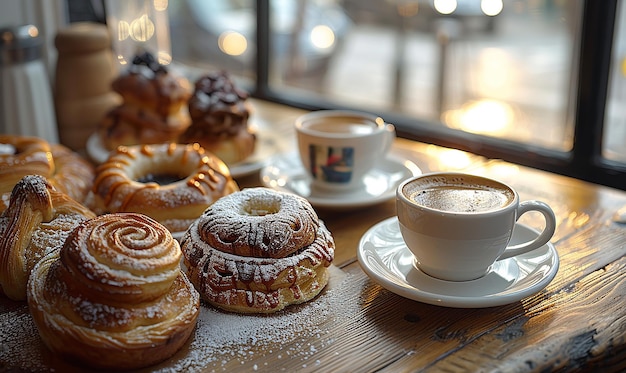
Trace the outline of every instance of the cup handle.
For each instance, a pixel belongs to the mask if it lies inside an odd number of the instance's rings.
[[[556,218],[552,209],[545,203],[538,201],[525,201],[519,204],[516,222],[522,214],[531,211],[539,211],[544,217],[546,224],[545,228],[537,238],[531,241],[524,243],[507,247],[503,254],[498,257],[498,260],[506,259],[512,257],[534,250],[546,244],[552,237],[556,228]]]

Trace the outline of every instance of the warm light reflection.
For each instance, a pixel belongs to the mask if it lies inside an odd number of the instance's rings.
[[[579,212],[573,211],[568,215],[568,219],[569,225],[570,225],[576,228],[579,228],[585,225],[590,220],[590,216],[583,212]]]
[[[434,0],[434,3],[433,3],[435,10],[442,14],[450,14],[454,12],[456,10],[457,6],[457,1],[455,0]]]
[[[117,55],[118,63],[121,65],[126,65],[128,63],[124,56],[120,54]]]
[[[34,38],[35,36],[36,38],[39,34],[39,32],[37,28],[38,27],[33,26],[30,26],[27,31],[28,35]]]
[[[502,0],[482,0],[481,3],[481,9],[485,15],[490,16],[495,16],[499,14],[503,9],[503,4]]]
[[[129,37],[130,33],[130,26],[127,21],[120,20],[118,23],[117,31],[118,35],[118,40],[122,41],[127,39]]]
[[[502,92],[506,95],[510,87],[514,86],[519,73],[512,67],[516,65],[516,61],[513,61],[510,53],[500,48],[485,48],[480,52],[478,61],[479,70],[477,74],[476,83],[478,89],[486,96],[492,96],[494,92]]]
[[[168,6],[168,0],[154,0],[153,3],[154,9],[157,11],[163,11],[167,10]]]
[[[463,105],[460,109],[447,111],[443,116],[444,122],[451,127],[474,133],[497,135],[505,133],[512,125],[514,117],[514,113],[511,107],[506,103],[494,100],[482,99],[484,100],[471,101]]]
[[[316,25],[312,30],[310,35],[310,39],[314,46],[321,49],[325,49],[329,48],[333,46],[335,42],[335,36],[333,30],[329,27],[325,25]]]
[[[493,164],[491,161],[486,163],[482,163],[477,167],[473,167],[471,171],[474,174],[481,175],[485,175],[503,181],[509,180],[513,180],[518,173],[519,175],[519,166],[512,164],[499,163]]]
[[[148,40],[154,36],[155,30],[155,25],[146,14],[145,14],[140,17],[132,21],[130,25],[130,38],[136,41],[144,42]]]
[[[165,51],[159,51],[157,54],[157,59],[160,65],[168,65],[172,62],[172,58],[171,54]]]
[[[244,35],[234,31],[226,31],[219,36],[218,43],[219,48],[226,54],[234,56],[238,56],[243,54],[247,49],[247,41]]]
[[[440,152],[438,156],[439,162],[443,169],[463,169],[469,166],[471,162],[469,155],[465,152],[459,150],[453,149],[448,149]]]

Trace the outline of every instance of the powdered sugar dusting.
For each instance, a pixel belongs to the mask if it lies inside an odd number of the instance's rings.
[[[278,359],[299,359],[306,365],[315,366],[315,355],[319,349],[333,344],[333,340],[329,335],[329,325],[346,322],[360,310],[360,304],[347,302],[352,276],[331,265],[331,276],[328,288],[316,298],[304,304],[292,306],[279,313],[263,315],[244,315],[222,312],[215,309],[203,306],[198,320],[198,324],[190,345],[184,356],[174,355],[180,359],[172,363],[155,367],[155,372],[164,372],[227,371],[235,359],[244,371],[266,371],[271,368],[253,363],[259,353],[278,353]],[[293,347],[283,350],[283,346],[288,344]]]
[[[186,346],[169,360],[146,370],[153,372],[212,372],[232,371],[233,365],[244,371],[275,371],[280,370],[257,361],[264,354],[270,354],[280,361],[296,361],[300,366],[313,369],[322,367],[318,356],[323,349],[331,348],[335,341],[330,332],[339,325],[345,324],[361,311],[361,305],[353,298],[355,277],[331,265],[330,270],[331,276],[328,288],[316,298],[306,303],[290,307],[276,314],[262,315],[243,315],[221,312],[202,303],[197,326]],[[0,366],[7,369],[18,368],[28,371],[66,371],[73,366],[57,357],[53,357],[40,340],[31,317],[25,304],[0,298]]]

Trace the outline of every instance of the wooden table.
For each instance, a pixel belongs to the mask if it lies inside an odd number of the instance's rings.
[[[473,309],[440,307],[406,299],[381,287],[364,273],[356,257],[358,243],[362,235],[375,224],[395,214],[395,204],[393,200],[370,207],[348,211],[318,210],[319,216],[326,222],[336,241],[335,259],[329,287],[312,302],[270,316],[244,316],[225,314],[211,309],[205,305],[196,332],[186,347],[170,360],[145,371],[302,371],[337,372],[492,371],[509,372],[546,371],[626,371],[626,225],[615,222],[612,217],[619,208],[626,205],[626,192],[449,149],[398,139],[394,151],[419,165],[422,171],[457,170],[495,177],[518,189],[522,199],[538,199],[549,203],[557,214],[558,226],[552,241],[560,257],[560,268],[554,280],[539,293],[508,305]],[[48,353],[37,338],[24,305],[4,300],[0,302],[0,368],[20,368],[28,370],[69,369],[66,363]],[[260,115],[269,123],[288,123],[300,112],[278,110],[271,105],[258,103]],[[259,176],[254,174],[238,179],[241,187],[260,186]],[[538,228],[543,224],[539,216],[529,215],[522,218],[522,223]]]

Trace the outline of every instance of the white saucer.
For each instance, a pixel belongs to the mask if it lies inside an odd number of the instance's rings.
[[[375,281],[388,290],[407,298],[425,303],[442,306],[461,308],[477,308],[497,306],[515,302],[539,292],[547,286],[555,276],[559,267],[559,256],[551,242],[528,253],[512,258],[496,262],[485,276],[475,280],[462,282],[453,282],[436,279],[420,271],[415,265],[413,256],[404,243],[401,235],[396,217],[392,217],[377,224],[368,230],[361,238],[357,253],[358,259],[364,271]],[[531,228],[518,223],[515,227],[511,244],[524,242],[538,236],[538,232]]]
[[[293,193],[304,197],[315,207],[338,209],[345,209],[358,208],[376,204],[386,201],[395,197],[396,188],[399,183],[407,178],[421,174],[419,167],[411,161],[403,160],[392,154],[378,164],[376,168],[366,174],[363,184],[363,188],[342,192],[334,192],[319,190],[311,188],[311,180],[304,168],[297,153],[276,155],[267,167],[263,168],[260,173],[261,180],[264,186],[278,190]]]
[[[280,150],[275,138],[269,134],[262,131],[257,131],[257,141],[254,153],[249,157],[242,161],[232,165],[229,168],[231,175],[236,178],[248,175],[258,171],[266,165],[268,160]],[[95,163],[99,164],[106,161],[110,152],[103,144],[98,134],[94,133],[88,139],[86,145],[86,150],[88,155]]]

